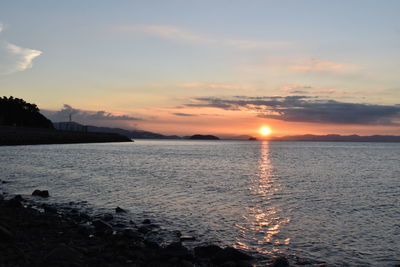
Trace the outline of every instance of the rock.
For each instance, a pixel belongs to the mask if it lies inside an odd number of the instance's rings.
[[[215,254],[213,258],[213,261],[217,263],[221,263],[229,261],[235,261],[250,260],[254,258],[232,247],[227,247],[223,249]]]
[[[112,214],[104,214],[102,217],[103,220],[108,222],[109,221],[113,220],[114,218]]]
[[[289,267],[289,262],[287,258],[283,256],[282,256],[275,258],[272,264],[272,267]]]
[[[216,245],[206,245],[208,246],[204,246],[196,247],[194,248],[195,256],[201,258],[207,258],[211,259],[212,258],[219,252],[223,250],[222,248]]]
[[[49,253],[46,255],[44,260],[47,264],[52,263],[62,263],[62,266],[70,266],[79,265],[79,264],[82,260],[82,255],[79,251],[64,244],[61,244],[55,248]]]
[[[43,206],[45,213],[57,213],[57,209],[56,208],[49,205],[45,205]]]
[[[13,239],[14,235],[10,230],[5,227],[4,228],[1,224],[0,227],[0,242],[9,241]]]
[[[310,265],[314,263],[310,261],[310,260],[302,258],[296,257],[295,261],[296,263],[296,265]]]
[[[32,194],[33,196],[37,196],[46,198],[49,197],[49,193],[48,190],[34,190]]]
[[[9,207],[18,208],[22,208],[23,206],[21,202],[22,201],[20,201],[17,199],[14,198],[9,200],[6,203],[6,205]]]
[[[229,262],[225,262],[219,266],[223,267],[237,267],[236,263],[233,261],[227,261]]]
[[[142,224],[151,224],[151,223],[150,219],[146,219],[142,221]]]
[[[0,202],[4,200],[4,198],[3,194],[0,193]]]
[[[193,256],[187,248],[183,246],[181,246],[183,245],[179,242],[175,243],[172,243],[166,247],[162,249],[161,250],[159,253],[159,257],[162,259],[170,259],[176,257],[174,258],[189,260],[193,259]]]
[[[186,235],[182,235],[181,237],[180,235],[180,241],[193,241],[197,239],[193,236]]]
[[[157,228],[159,228],[159,226],[155,224],[148,224],[146,225],[140,226],[138,229],[138,231],[145,234]]]
[[[92,224],[95,228],[97,232],[104,232],[102,233],[108,232],[112,232],[113,230],[110,224],[107,223],[102,220],[94,220],[92,223]]]
[[[119,207],[116,207],[115,210],[116,213],[126,213],[126,210],[123,209]]]
[[[141,239],[141,235],[137,232],[131,229],[125,229],[123,232],[123,236],[137,240]]]
[[[21,195],[15,195],[13,199],[14,199],[20,202],[23,201],[24,201],[24,200]]]

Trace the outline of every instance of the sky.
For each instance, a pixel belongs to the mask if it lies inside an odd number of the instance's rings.
[[[38,1],[0,0],[0,95],[17,97],[38,105],[42,113],[54,121],[67,121],[70,113],[74,121],[85,124],[146,130],[166,134],[190,135],[198,133],[225,136],[251,135],[258,136],[260,127],[267,125],[275,136],[302,134],[353,134],[366,135],[379,134],[400,135],[400,0],[340,0],[336,1],[308,0],[245,1],[239,0],[176,0],[121,1],[102,0]]]

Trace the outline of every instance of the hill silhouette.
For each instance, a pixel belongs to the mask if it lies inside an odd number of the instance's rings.
[[[10,126],[25,127],[40,128],[44,128],[53,129],[53,125],[50,120],[49,120],[41,114],[39,108],[34,104],[28,103],[22,99],[11,96],[8,99],[5,95],[4,97],[0,98],[0,125]]]

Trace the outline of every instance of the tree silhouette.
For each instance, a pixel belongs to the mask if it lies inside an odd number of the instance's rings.
[[[49,120],[41,114],[39,108],[34,104],[27,103],[23,99],[15,98],[11,96],[8,99],[5,95],[4,97],[0,98],[0,125],[4,125],[24,127],[47,128],[54,128],[50,120]]]

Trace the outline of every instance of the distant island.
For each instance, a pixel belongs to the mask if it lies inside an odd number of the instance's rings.
[[[182,137],[175,135],[165,135],[148,131],[140,130],[130,130],[118,128],[106,127],[102,127],[90,125],[84,125],[74,122],[54,122],[53,124],[56,129],[60,130],[79,131],[80,129],[84,129],[88,132],[94,132],[113,133],[125,136],[131,139],[182,139]]]
[[[190,135],[189,139],[194,140],[220,140],[220,138],[216,136],[212,135],[206,135],[196,134],[191,136]]]
[[[267,140],[270,141],[319,141],[342,142],[400,142],[400,136],[384,135],[361,136],[357,135],[339,135],[335,134],[323,135],[315,135],[307,134],[305,135],[298,135],[278,137],[272,137]]]

